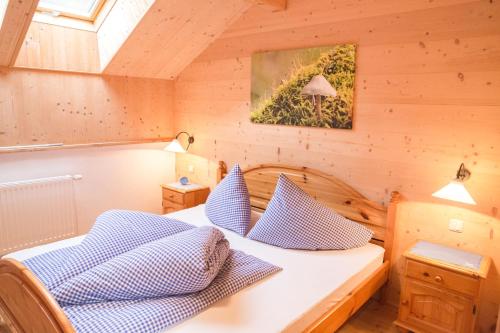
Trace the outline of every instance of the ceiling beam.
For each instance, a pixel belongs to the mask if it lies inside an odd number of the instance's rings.
[[[254,3],[258,5],[263,5],[272,7],[275,11],[281,11],[286,10],[287,6],[287,0],[250,0]]]
[[[38,0],[9,0],[6,8],[5,13],[0,29],[0,66],[12,66],[16,59],[19,51],[23,43],[26,34],[29,27],[38,4]]]

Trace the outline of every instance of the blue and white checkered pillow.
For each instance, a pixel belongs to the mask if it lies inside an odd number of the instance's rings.
[[[318,202],[290,180],[282,174],[279,178],[274,194],[261,218],[248,234],[248,238],[284,248],[313,250],[342,249],[347,249],[366,245],[372,237],[373,232],[365,227],[340,215],[331,209]]]
[[[95,303],[106,301],[136,300],[192,293],[205,289],[218,274],[229,254],[229,243],[222,232],[214,227],[204,226],[179,233],[145,244],[111,259],[70,279],[51,291],[55,298],[62,306]]]
[[[207,217],[215,224],[219,226],[233,231],[243,236],[247,233],[249,228],[251,215],[251,208],[248,190],[240,167],[236,164],[230,172],[217,186],[211,193],[207,199],[205,209]]]
[[[115,256],[133,249],[143,244],[171,235],[194,228],[192,225],[183,222],[158,215],[141,212],[121,210],[110,210],[100,215],[92,228],[80,245],[79,244],[59,270],[53,274],[47,282],[47,286],[50,290],[67,280],[85,271],[102,263]]]

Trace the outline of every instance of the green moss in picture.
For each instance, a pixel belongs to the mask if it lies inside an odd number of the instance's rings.
[[[355,60],[356,46],[352,44],[344,44],[335,46],[259,53],[252,55],[252,74],[251,121],[255,123],[314,127],[352,129],[355,68]]]

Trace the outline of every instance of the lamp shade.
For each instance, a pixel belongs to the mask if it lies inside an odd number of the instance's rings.
[[[185,150],[177,139],[175,139],[171,141],[164,149],[166,151],[177,153],[186,153],[186,150]]]
[[[439,190],[433,193],[432,196],[443,199],[459,202],[467,204],[475,205],[476,203],[465,187],[463,183],[458,181],[451,181],[451,182]]]

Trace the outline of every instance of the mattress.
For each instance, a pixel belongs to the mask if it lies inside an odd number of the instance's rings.
[[[220,333],[239,332],[300,332],[343,298],[383,263],[384,248],[371,244],[355,249],[340,251],[307,251],[283,249],[244,238],[231,231],[219,228],[223,232],[233,248],[240,250],[283,268],[282,271],[214,304],[198,315],[169,328],[168,332],[216,332]],[[80,236],[69,239],[15,252],[4,256],[21,261],[52,250],[79,244],[84,236]],[[196,207],[168,214],[168,217],[175,218],[197,226],[213,225],[204,214],[204,204]]]

